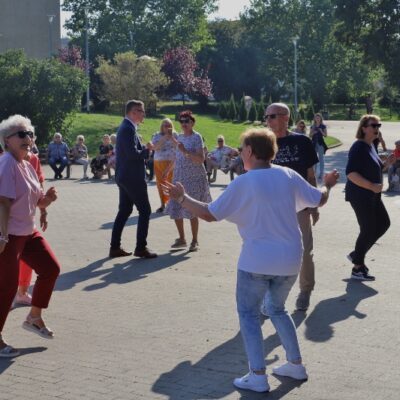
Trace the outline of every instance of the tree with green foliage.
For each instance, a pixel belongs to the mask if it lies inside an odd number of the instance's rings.
[[[95,71],[100,77],[103,83],[104,94],[107,99],[120,105],[122,111],[127,100],[134,98],[142,100],[148,106],[154,104],[157,100],[157,91],[168,84],[167,78],[161,71],[161,61],[147,57],[139,57],[133,52],[117,53],[112,61],[107,61],[104,59],[99,59],[99,66]]]
[[[266,107],[263,101],[260,101],[257,106],[257,110],[258,120],[262,121],[262,120],[264,116]]]
[[[248,120],[252,122],[257,121],[258,117],[257,106],[256,107],[256,102],[253,100],[250,108],[248,116]]]
[[[307,120],[307,121],[311,122],[313,120],[315,113],[314,107],[313,103],[311,99],[310,98],[307,107],[307,109],[305,117]]]
[[[239,121],[246,122],[248,119],[248,111],[246,107],[245,97],[244,93],[239,104],[238,111],[238,117]]]
[[[90,48],[93,59],[102,56],[107,59],[111,59],[115,53],[126,52],[130,50],[140,55],[146,54],[160,58],[167,49],[184,45],[196,52],[212,41],[208,28],[207,16],[216,10],[216,0],[154,0],[150,1],[134,0],[89,0],[63,0],[63,9],[72,13],[71,18],[67,20],[66,27],[72,37],[72,42],[84,48],[85,10],[86,5],[88,9],[88,21],[90,32]]]
[[[298,120],[303,120],[305,117],[305,109],[301,106],[299,107],[298,116]]]
[[[88,84],[86,77],[80,69],[61,62],[56,59],[38,60],[28,58],[22,50],[10,50],[0,55],[0,120],[15,114],[21,114],[30,118],[36,129],[37,140],[38,144],[46,144],[55,131],[61,131],[65,134],[71,117],[79,108],[80,100]]]
[[[221,101],[219,105],[218,113],[219,117],[223,120],[227,119],[227,114],[228,114],[227,110],[227,106],[225,102]]]
[[[363,55],[363,61],[374,68],[378,65],[383,66],[392,84],[399,88],[400,82],[398,69],[400,64],[400,0],[392,0],[358,1],[348,0],[332,0],[336,22],[334,32],[336,38],[341,42],[352,48],[356,45],[358,51]]]
[[[237,111],[235,99],[233,94],[232,93],[228,104],[228,109],[227,116],[229,120],[235,121],[237,118]]]
[[[241,21],[216,20],[209,23],[209,30],[212,37],[213,43],[207,45],[201,50],[197,56],[200,65],[204,67],[208,67],[209,76],[213,83],[213,93],[218,100],[224,100],[229,99],[230,94],[233,93],[237,99],[244,93],[254,97],[258,98],[260,94],[260,75],[258,72],[258,61],[259,53],[252,43],[247,43],[244,27]]]

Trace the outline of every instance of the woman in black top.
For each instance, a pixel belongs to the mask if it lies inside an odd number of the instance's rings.
[[[315,175],[317,175],[317,165],[319,165],[319,172],[318,179],[322,181],[324,174],[324,156],[327,149],[328,148],[326,144],[324,139],[327,135],[327,126],[323,123],[323,119],[321,114],[318,113],[314,115],[313,123],[310,128],[310,137],[314,146],[316,152],[318,156],[319,162],[314,166],[315,171]]]
[[[381,124],[378,116],[372,115],[364,115],[360,121],[356,136],[357,140],[352,146],[349,151],[346,169],[347,181],[345,189],[346,201],[349,201],[356,215],[360,228],[360,232],[355,245],[355,249],[348,255],[348,259],[352,261],[354,265],[352,271],[351,278],[362,280],[375,280],[375,277],[369,274],[369,270],[365,264],[365,258],[366,254],[375,242],[386,232],[390,225],[390,220],[381,198],[381,194],[383,186],[382,171],[384,165],[380,159],[373,145],[373,141],[377,138]],[[385,163],[390,163],[393,161],[391,156]]]

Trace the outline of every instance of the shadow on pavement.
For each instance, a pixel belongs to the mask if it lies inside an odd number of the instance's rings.
[[[0,375],[10,367],[11,367],[16,360],[21,357],[28,354],[38,353],[47,350],[47,347],[40,346],[38,347],[31,347],[20,349],[19,348],[20,354],[18,357],[10,358],[0,358]]]
[[[306,329],[305,332],[306,339],[316,342],[324,342],[330,340],[334,334],[333,324],[343,321],[353,316],[360,319],[364,318],[368,315],[358,312],[356,309],[359,303],[365,299],[374,296],[378,293],[375,289],[366,285],[359,281],[350,280],[347,280],[346,293],[340,296],[323,300],[317,304],[305,322]]]
[[[105,269],[101,268],[105,262],[110,261],[109,257],[98,260],[82,268],[69,272],[63,274],[58,278],[55,289],[59,291],[69,290],[79,283],[95,278],[99,278],[102,282],[98,282],[85,287],[83,290],[90,291],[104,288],[111,284],[124,284],[145,278],[150,274],[172,266],[189,258],[186,252],[182,253],[170,253],[162,254],[154,259],[142,259],[129,257],[126,262],[119,262],[125,258],[120,258],[114,259],[114,265]]]
[[[206,398],[220,399],[236,391],[240,393],[240,399],[252,399],[256,400],[265,398],[277,400],[283,398],[290,392],[304,383],[289,378],[277,377],[280,382],[279,386],[268,394],[235,390],[232,384],[233,378],[243,375],[247,369],[247,361],[239,332],[235,337],[218,346],[205,355],[201,360],[194,364],[189,361],[185,361],[179,364],[172,370],[161,375],[151,388],[153,392],[168,396],[169,400],[177,400],[183,398],[190,400],[198,400]],[[377,291],[361,282],[352,280],[344,280],[347,282],[346,293],[340,296],[320,301],[306,320],[306,312],[296,312],[291,315],[297,328],[304,320],[307,339],[317,342],[322,342],[330,340],[334,333],[333,325],[350,317],[365,318],[367,314],[362,314],[355,309],[362,300],[377,295]],[[281,345],[278,335],[275,333],[264,340],[264,346],[267,366],[278,361],[278,356],[271,354],[275,348]],[[274,329],[270,321],[267,321],[269,332]]]
[[[276,400],[281,399],[294,389],[298,387],[305,382],[279,377],[280,385],[269,393],[259,393],[237,390],[232,383],[234,378],[244,375],[248,369],[247,359],[244,350],[240,331],[234,337],[218,346],[205,355],[201,360],[194,364],[189,361],[181,362],[172,370],[161,375],[151,388],[153,392],[169,396],[168,400],[176,400],[184,398],[188,400],[198,400],[207,398],[220,399],[234,392],[240,393],[240,399],[262,399],[266,398]],[[263,340],[267,366],[279,360],[276,354],[269,356],[274,349],[281,345],[278,335],[276,333]],[[297,328],[304,321],[305,313],[295,312],[292,317]],[[262,330],[275,331],[270,321],[267,321]]]

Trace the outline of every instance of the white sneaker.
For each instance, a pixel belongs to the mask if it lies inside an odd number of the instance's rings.
[[[286,362],[288,363],[282,365],[278,367],[274,367],[273,369],[273,373],[277,375],[283,376],[290,377],[297,380],[307,380],[308,376],[305,368],[304,365],[300,364],[294,364],[290,362]]]
[[[251,371],[243,377],[234,379],[233,383],[237,388],[251,390],[257,392],[267,392],[271,389],[268,383],[267,375],[263,374],[264,375],[258,375]]]

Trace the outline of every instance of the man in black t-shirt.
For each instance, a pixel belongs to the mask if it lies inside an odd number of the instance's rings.
[[[275,159],[273,163],[293,169],[312,185],[317,187],[314,169],[314,165],[318,163],[318,157],[311,141],[306,135],[289,132],[288,127],[290,111],[286,104],[282,103],[274,103],[267,107],[265,114],[266,122],[267,126],[274,132],[277,138],[278,150]],[[297,298],[296,305],[296,309],[301,310],[307,310],[309,306],[311,291],[314,289],[315,281],[314,275],[315,267],[313,259],[313,242],[311,218],[314,226],[319,218],[319,210],[316,208],[302,210],[297,214],[300,228],[302,233],[304,250],[299,282],[300,284],[300,292]]]

